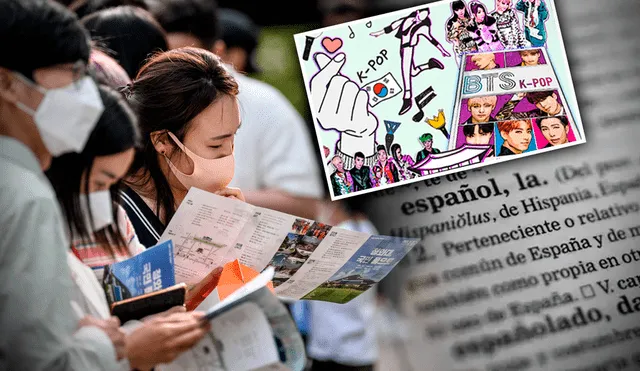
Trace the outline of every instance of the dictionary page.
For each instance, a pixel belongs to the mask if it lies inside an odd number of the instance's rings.
[[[385,235],[422,238],[398,271],[395,287],[400,291],[400,308],[409,321],[408,370],[638,370],[640,366],[640,115],[639,95],[640,47],[637,17],[640,13],[640,2],[633,0],[563,0],[556,2],[586,131],[587,143],[559,152],[464,172],[373,194],[369,202],[372,219]]]

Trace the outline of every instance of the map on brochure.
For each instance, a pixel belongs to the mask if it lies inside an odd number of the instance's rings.
[[[174,260],[175,282],[191,284],[197,283],[213,270],[237,259],[240,263],[260,272],[269,267],[274,270],[273,284],[276,295],[292,299],[306,299],[345,303],[367,290],[387,275],[417,243],[420,239],[372,235],[343,229],[318,222],[251,205],[238,200],[223,197],[192,187],[168,225],[160,241],[172,240],[174,244]]]
[[[558,21],[554,0],[446,0],[299,34],[294,36],[317,136],[318,146],[325,163],[325,174],[332,200],[340,199],[491,164],[564,148],[586,141]]]

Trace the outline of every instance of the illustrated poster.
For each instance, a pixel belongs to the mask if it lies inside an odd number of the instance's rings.
[[[315,126],[319,147],[325,163],[325,174],[332,200],[340,199],[478,167],[584,143],[585,137],[553,0],[449,0],[416,7],[295,35],[295,41]]]

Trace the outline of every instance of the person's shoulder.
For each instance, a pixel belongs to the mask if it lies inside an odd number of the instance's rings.
[[[499,155],[499,156],[512,155],[515,153],[510,150],[510,149],[503,145],[501,148]]]
[[[0,224],[7,227],[3,238],[11,240],[11,234],[21,234],[26,232],[28,228],[44,228],[43,223],[52,223],[61,221],[61,217],[59,205],[52,188],[46,180],[40,177],[19,172],[15,174],[2,173],[6,177],[17,176],[10,182],[0,182],[0,209],[3,211],[0,214]]]
[[[0,179],[0,205],[5,215],[8,210],[13,209],[18,210],[28,205],[34,205],[46,207],[54,207],[56,203],[52,187],[44,175],[29,171],[16,164],[6,161],[0,161],[0,170],[3,176]]]

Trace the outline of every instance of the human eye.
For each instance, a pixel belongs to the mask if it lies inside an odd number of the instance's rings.
[[[108,188],[108,185],[105,183],[101,181],[94,181],[93,184],[96,191],[100,191],[104,190]]]

